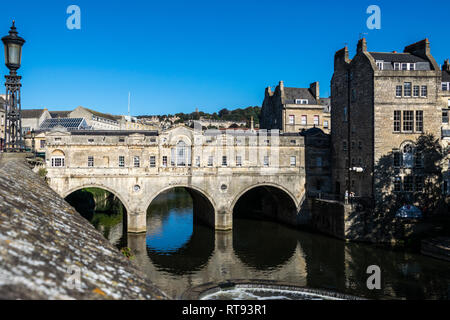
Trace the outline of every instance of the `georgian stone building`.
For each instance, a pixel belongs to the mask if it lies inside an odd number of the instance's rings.
[[[332,135],[333,185],[335,192],[343,196],[346,190],[358,196],[376,199],[377,192],[382,191],[375,189],[375,183],[384,172],[375,170],[382,160],[391,155],[393,159],[393,166],[398,168],[398,175],[392,177],[392,191],[420,191],[423,182],[419,176],[409,174],[410,168],[421,165],[414,153],[414,143],[422,133],[431,133],[437,138],[441,137],[442,113],[440,93],[442,78],[442,73],[431,53],[428,38],[406,47],[403,53],[391,52],[368,52],[366,40],[362,39],[358,42],[356,55],[350,60],[347,47],[336,52],[334,60],[334,72],[331,83],[331,95],[333,128]]]
[[[450,125],[449,121],[450,109],[450,63],[448,59],[444,63],[442,70],[442,84],[441,88],[442,112],[442,145],[447,156],[444,166],[445,173],[444,174],[444,184],[443,188],[447,195],[450,195]]]
[[[273,92],[270,87],[266,88],[264,101],[263,101],[261,113],[260,128],[265,129],[278,129],[284,132],[293,132],[297,133],[304,129],[316,127],[321,129],[328,134],[331,128],[330,99],[326,98],[320,98],[319,82],[311,83],[310,88],[297,88],[285,87],[283,81],[280,81],[278,85]]]

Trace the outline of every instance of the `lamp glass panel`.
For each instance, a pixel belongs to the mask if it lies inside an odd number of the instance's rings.
[[[21,61],[21,46],[17,44],[11,43],[9,44],[8,45],[8,59],[7,64],[11,64],[20,65]]]

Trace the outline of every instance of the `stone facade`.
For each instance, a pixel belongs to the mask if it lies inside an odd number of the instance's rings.
[[[40,126],[46,119],[50,119],[52,117],[47,109],[23,109],[22,112],[22,129],[24,134],[26,134],[31,131],[34,130],[38,130]]]
[[[347,46],[335,53],[334,72],[331,83],[331,92],[333,128],[332,134],[333,187],[335,192],[343,196],[346,190],[354,192],[356,196],[374,198],[379,190],[375,190],[375,182],[382,173],[375,170],[381,158],[397,152],[406,161],[410,148],[422,133],[431,133],[437,138],[441,136],[441,106],[439,95],[441,83],[441,71],[430,52],[430,45],[428,40],[421,41],[405,48],[404,53],[390,53],[368,52],[366,40],[362,38],[358,43],[356,56],[350,60]],[[403,179],[403,170],[398,178]]]
[[[274,188],[284,193],[289,201],[289,208],[296,208],[292,212],[287,209],[288,203],[279,203],[278,219],[295,226],[300,220],[299,214],[305,194],[305,163],[304,138],[297,134],[279,135],[277,130],[266,136],[264,131],[209,131],[193,130],[184,126],[180,126],[159,133],[155,131],[137,132],[124,131],[112,132],[91,131],[81,132],[51,132],[47,134],[46,157],[47,176],[50,186],[64,197],[77,190],[87,187],[99,187],[111,192],[121,200],[128,212],[128,231],[133,232],[146,232],[146,213],[151,201],[163,191],[176,187],[185,187],[193,198],[194,210],[199,212],[196,218],[219,230],[231,229],[233,208],[240,197],[248,191],[256,187],[265,186]]]
[[[332,193],[331,176],[331,155],[330,148],[331,138],[329,134],[326,134],[318,128],[312,128],[301,132],[301,135],[305,137],[305,158],[306,180],[306,188],[308,196],[313,197],[323,197],[324,195]]]
[[[324,132],[329,133],[331,128],[330,99],[326,98],[320,98],[318,82],[312,83],[309,88],[293,88],[285,87],[282,80],[274,91],[269,86],[265,91],[265,97],[263,102],[261,111],[260,128],[265,129],[278,129],[284,132],[299,132],[303,129],[307,129],[315,127],[322,129]]]
[[[444,165],[445,174],[444,175],[444,184],[443,188],[447,195],[450,195],[450,123],[449,119],[450,115],[450,63],[448,59],[444,63],[442,67],[442,84],[440,90],[440,94],[442,106],[442,145],[447,155]]]

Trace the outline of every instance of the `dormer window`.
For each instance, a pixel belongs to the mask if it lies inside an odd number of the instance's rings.
[[[442,91],[450,91],[450,82],[442,82]]]
[[[417,70],[416,69],[416,64],[414,63],[394,63],[394,70],[411,71]]]
[[[295,102],[295,104],[308,104],[308,100],[306,99],[296,99]]]
[[[384,61],[382,60],[378,60],[377,59],[376,64],[379,70],[383,70],[384,68]]]

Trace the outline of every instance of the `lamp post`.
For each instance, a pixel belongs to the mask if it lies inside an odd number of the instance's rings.
[[[34,154],[36,153],[35,142],[35,132],[33,128],[31,131],[32,147],[31,149]]]
[[[20,91],[21,85],[20,81],[22,77],[17,75],[17,71],[20,67],[21,63],[21,59],[22,47],[25,42],[25,40],[19,36],[15,26],[14,20],[8,35],[2,38],[5,49],[5,63],[10,71],[10,74],[5,76],[6,80],[5,86],[6,86],[5,132],[4,143],[4,150],[7,152],[21,152],[25,151],[25,148],[22,129],[21,106],[21,95]]]

